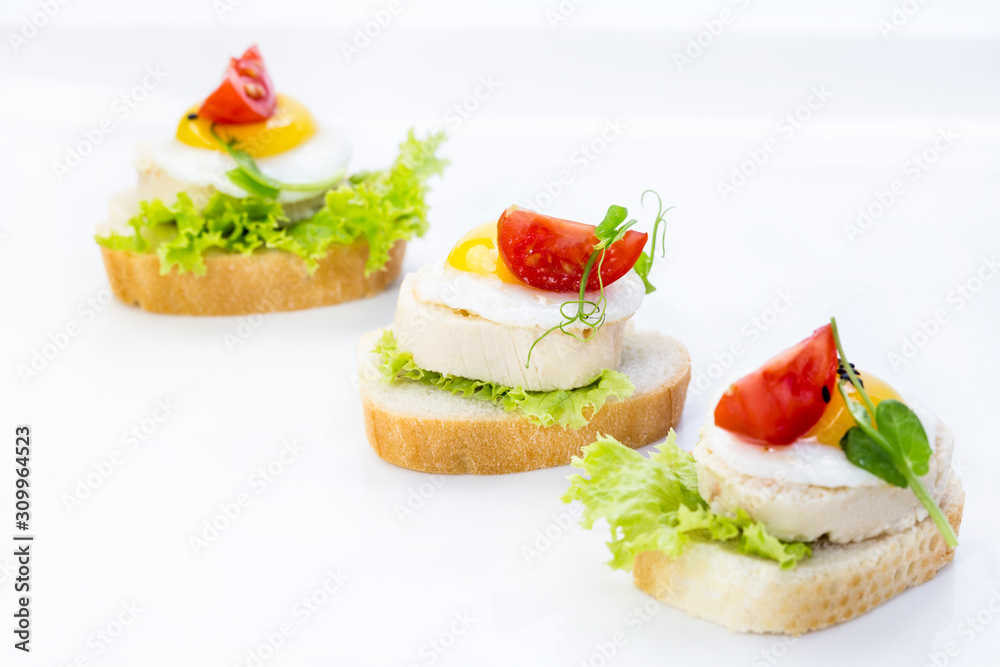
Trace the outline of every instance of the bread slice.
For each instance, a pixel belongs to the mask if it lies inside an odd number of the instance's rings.
[[[152,312],[189,315],[241,315],[277,311],[289,311],[329,305],[372,296],[386,289],[399,275],[405,252],[406,241],[399,241],[390,250],[389,261],[383,270],[364,276],[364,266],[368,256],[368,243],[361,241],[350,245],[333,245],[310,276],[303,260],[293,253],[272,249],[265,249],[246,256],[239,254],[213,254],[205,258],[206,274],[180,273],[175,269],[165,275],[160,275],[160,260],[156,254],[114,250],[101,248],[112,292],[121,300]]]
[[[785,571],[773,561],[745,555],[715,544],[699,543],[688,545],[680,558],[672,559],[661,552],[642,552],[634,561],[633,574],[638,587],[659,600],[694,616],[720,624],[733,631],[798,635],[853,618],[873,608],[909,588],[928,581],[953,558],[954,550],[948,548],[932,520],[927,518],[905,530],[850,544],[835,544],[823,541],[814,542],[812,557]],[[961,526],[965,495],[959,478],[952,472],[940,506],[957,534]]]
[[[535,426],[521,416],[484,401],[459,397],[437,388],[406,381],[387,383],[380,379],[377,356],[371,352],[382,330],[366,333],[359,344],[360,389],[368,441],[380,457],[393,464],[414,470],[442,474],[503,474],[566,465],[600,434],[610,434],[627,446],[637,448],[664,438],[680,419],[690,378],[690,359],[687,349],[678,341],[663,334],[630,328],[627,332],[619,371],[629,376],[635,386],[635,394],[622,402],[611,397],[586,428],[575,430]]]

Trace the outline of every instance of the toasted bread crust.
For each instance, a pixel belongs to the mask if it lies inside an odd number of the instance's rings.
[[[610,399],[594,417],[588,426],[577,430],[535,426],[519,415],[498,410],[492,415],[433,417],[415,415],[373,399],[363,383],[361,393],[368,441],[379,456],[390,463],[413,470],[441,474],[502,474],[527,471],[567,464],[601,434],[610,434],[629,447],[637,448],[663,439],[680,419],[690,378],[690,358],[680,342],[669,339],[681,349],[682,361],[669,379],[648,391],[638,392],[624,401]]]
[[[633,566],[634,581],[639,588],[663,602],[694,616],[720,624],[733,631],[798,635],[851,619],[875,607],[909,588],[926,582],[954,558],[954,549],[948,548],[932,520],[927,518],[908,529],[844,546],[821,541],[813,544],[813,556],[791,569],[783,570],[773,561],[740,554],[712,544],[700,543],[688,545],[680,558],[672,559],[661,552],[644,552],[638,555]],[[957,535],[961,525],[965,495],[960,480],[952,473],[941,507]]]
[[[112,292],[122,301],[152,312],[189,315],[240,315],[276,311],[290,311],[329,305],[372,296],[382,291],[399,276],[405,252],[406,241],[399,241],[391,248],[389,261],[383,270],[364,276],[364,266],[368,256],[368,243],[362,241],[349,245],[334,245],[319,263],[318,269],[310,276],[302,259],[292,253],[271,249],[256,252],[251,255],[227,254],[212,255],[205,258],[206,274],[180,273],[175,269],[165,275],[160,275],[160,260],[156,254],[114,250],[101,248]]]

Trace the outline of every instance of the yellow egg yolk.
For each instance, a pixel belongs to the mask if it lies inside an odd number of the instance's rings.
[[[292,98],[278,94],[276,112],[268,120],[256,123],[234,124],[215,123],[215,131],[225,142],[235,141],[237,147],[245,151],[255,158],[276,155],[300,145],[316,133],[314,118],[303,105]],[[216,150],[223,150],[212,135],[212,121],[197,116],[200,103],[191,108],[178,125],[176,138],[183,143],[194,147]]]
[[[450,253],[447,260],[448,264],[457,269],[481,275],[496,275],[502,282],[514,284],[523,284],[509,269],[504,261],[500,256],[497,240],[497,223],[487,223],[473,229],[459,240]]]
[[[821,443],[833,446],[839,446],[840,441],[849,428],[857,424],[854,417],[850,414],[838,389],[834,388],[831,399],[820,419],[803,437],[807,438],[814,437]],[[872,401],[876,406],[883,400],[892,399],[901,400],[900,396],[892,387],[882,380],[868,373],[859,374],[865,389]],[[848,384],[847,389],[848,395],[863,405],[863,400],[852,385]]]

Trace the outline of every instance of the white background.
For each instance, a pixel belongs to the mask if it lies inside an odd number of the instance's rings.
[[[341,49],[386,3],[243,2],[221,16],[210,0],[153,3],[70,0],[15,52],[8,35],[23,32],[42,2],[6,2],[0,51],[0,180],[5,201],[0,222],[3,431],[12,446],[17,423],[33,426],[34,651],[27,656],[11,649],[12,557],[0,549],[2,665],[242,665],[286,621],[295,631],[263,665],[601,665],[597,646],[621,632],[626,640],[607,664],[984,665],[1000,652],[1000,560],[996,528],[1000,349],[1000,281],[987,267],[1000,253],[999,12],[990,2],[926,2],[885,37],[878,22],[892,20],[893,2],[713,2],[677,11],[665,3],[584,2],[553,27],[545,14],[559,3],[409,1],[350,63]],[[695,381],[678,433],[683,447],[692,447],[719,377],[751,368],[837,314],[851,359],[934,408],[957,433],[956,463],[969,494],[955,562],[932,581],[856,620],[794,641],[734,634],[666,608],[640,624],[629,614],[649,599],[605,565],[604,531],[565,527],[565,468],[493,478],[433,478],[384,464],[367,446],[352,373],[359,334],[392,321],[395,290],[365,302],[269,317],[250,329],[242,318],[199,319],[151,315],[107,300],[107,279],[92,235],[111,193],[133,183],[132,148],[142,137],[169,136],[182,112],[214,88],[228,57],[259,43],[279,89],[305,100],[317,117],[351,136],[354,169],[386,166],[408,127],[449,129],[449,169],[430,194],[432,231],[409,247],[406,270],[441,257],[467,228],[495,218],[510,202],[531,203],[565,170],[570,184],[544,208],[551,214],[596,223],[611,202],[640,213],[638,194],[655,187],[669,205],[668,252],[637,322],[683,339],[692,352]],[[241,492],[253,501],[211,545],[195,554],[188,540]],[[114,129],[60,182],[53,168],[106,117]],[[305,623],[294,606],[324,583],[329,569],[349,578]],[[123,460],[86,500],[69,510],[65,499],[117,449]],[[280,454],[287,439],[304,449],[261,494],[250,477]],[[718,188],[770,139],[778,149],[725,199]],[[80,330],[34,377],[18,371],[72,323]],[[151,417],[159,399],[177,406],[133,452],[122,435]],[[873,208],[897,178],[903,190],[861,235],[848,236],[860,208]],[[117,100],[139,86],[148,67],[166,75],[126,116]],[[3,462],[0,536],[13,509],[11,446]],[[428,653],[428,641],[447,638],[456,613],[474,620],[443,654]],[[98,638],[131,602],[143,610],[109,645]],[[499,84],[484,100],[472,99],[481,76]],[[676,60],[700,34],[704,46],[681,68]],[[626,126],[611,142],[595,141],[614,119]],[[814,87],[829,92],[829,100],[803,111]],[[476,107],[462,123],[448,122],[450,108]],[[793,304],[777,317],[769,310],[783,292]],[[927,151],[934,164],[914,172],[912,158]],[[932,148],[940,131],[957,137],[941,152]],[[790,136],[782,120],[798,111],[803,120]],[[581,162],[578,151],[593,141],[601,154]],[[945,321],[929,335],[921,331],[936,312]],[[729,25],[712,24],[724,9],[732,12]],[[231,351],[225,339],[251,334]],[[402,519],[398,508],[423,503]]]

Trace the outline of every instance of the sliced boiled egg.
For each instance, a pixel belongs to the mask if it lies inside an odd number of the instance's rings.
[[[178,141],[192,147],[218,151],[222,150],[212,133],[213,127],[221,139],[228,142],[235,142],[237,146],[255,158],[267,157],[285,152],[303,144],[316,134],[316,123],[306,107],[293,98],[278,94],[276,112],[264,122],[233,124],[216,123],[197,114],[200,105],[194,105],[180,121],[177,128],[176,137]]]
[[[546,329],[556,326],[565,320],[563,306],[574,298],[573,294],[543,290],[524,285],[509,269],[499,255],[496,223],[488,223],[475,228],[461,238],[444,261],[425,266],[418,272],[414,293],[421,302],[441,305],[511,327],[540,327]],[[633,269],[620,279],[605,287],[605,323],[614,323],[630,318],[639,308],[645,295],[645,285]]]
[[[841,438],[856,422],[848,410],[839,391],[834,390],[821,417],[810,430],[794,442],[787,445],[770,446],[718,427],[711,418],[702,430],[702,438],[707,439],[710,448],[732,469],[743,474],[784,483],[806,484],[830,488],[841,487],[869,487],[884,486],[885,482],[849,461],[839,446]],[[858,375],[874,404],[891,399],[905,402],[918,416],[933,448],[935,444],[937,418],[928,408],[911,400],[904,401],[901,395],[886,382],[869,373],[859,371]],[[860,401],[860,397],[853,385],[848,385],[848,395]]]
[[[334,180],[345,175],[350,153],[350,147],[338,134],[316,122],[305,106],[290,97],[279,95],[277,109],[273,116],[262,122],[237,124],[214,123],[215,132],[225,141],[235,141],[235,146],[251,154],[262,173],[282,183],[301,184]],[[189,116],[196,115],[197,107],[193,108],[179,123],[175,139],[149,141],[140,149],[140,162],[149,162],[154,168],[146,171],[166,175],[166,184],[154,191],[212,187],[233,197],[246,197],[248,193],[230,181],[226,173],[237,166],[212,135],[213,124],[206,119]],[[316,198],[329,188],[321,187],[314,190],[298,191],[281,190],[277,198],[278,202],[289,203]]]
[[[840,442],[846,432],[857,423],[847,408],[839,390],[833,392],[820,420],[802,437],[806,439],[814,439],[822,444],[839,448]],[[881,401],[891,399],[902,401],[901,396],[886,382],[867,372],[863,374],[857,372],[873,404],[877,406]],[[847,395],[861,403],[862,399],[853,385],[847,385]]]
[[[497,240],[497,223],[487,223],[474,228],[459,240],[450,253],[447,259],[448,265],[460,271],[464,271],[483,276],[495,276],[505,283],[523,285],[521,281],[511,272],[499,254],[499,248]]]

